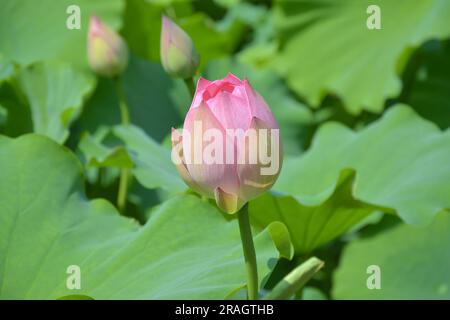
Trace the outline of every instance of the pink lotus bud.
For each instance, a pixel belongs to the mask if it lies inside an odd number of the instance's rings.
[[[104,76],[112,77],[121,74],[128,64],[128,49],[126,44],[120,35],[106,25],[96,16],[92,16],[90,20],[88,35],[87,54],[89,63],[92,69],[97,73]]]
[[[162,65],[166,72],[172,76],[182,78],[184,79],[192,77],[195,73],[199,63],[199,56],[191,39],[187,33],[167,17],[163,16],[162,19],[162,24],[160,44],[160,53]]]
[[[229,73],[224,79],[211,82],[202,78],[199,79],[192,104],[186,116],[182,134],[173,128],[172,135],[172,159],[185,182],[194,190],[203,195],[215,199],[218,206],[224,211],[230,213],[236,212],[248,201],[255,198],[268,189],[274,184],[280,172],[282,161],[281,144],[278,125],[271,111],[261,96],[252,88],[247,80],[242,80]]]

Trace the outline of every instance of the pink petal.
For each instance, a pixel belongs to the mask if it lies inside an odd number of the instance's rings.
[[[178,157],[177,161],[174,161],[174,163],[178,172],[187,185],[192,189],[197,192],[201,194],[207,194],[207,191],[202,189],[199,185],[196,184],[189,173],[185,163],[182,144],[183,144],[182,135],[176,129],[172,128],[172,133],[171,137],[172,143],[172,156]]]
[[[256,117],[262,120],[271,128],[280,128],[272,113],[270,109],[264,100],[251,86],[247,79],[243,80],[245,92],[247,96],[249,108],[252,116]]]
[[[251,115],[247,106],[247,102],[242,98],[229,92],[223,91],[217,94],[214,99],[207,100],[207,103],[214,115],[220,122],[225,129],[247,129],[251,119]]]
[[[265,175],[261,174],[261,169],[270,165],[265,165],[260,162],[259,152],[260,144],[260,138],[265,138],[266,136],[257,134],[257,146],[254,148],[249,145],[249,140],[247,139],[244,144],[242,140],[240,142],[241,149],[245,158],[245,164],[238,163],[237,170],[240,182],[240,196],[247,201],[255,198],[271,187],[275,182],[281,169],[282,161],[281,141],[279,140],[278,146],[275,146],[275,150],[279,156],[278,169],[276,173],[271,175]],[[250,127],[247,131],[254,130],[258,133],[260,129],[269,129],[267,137],[268,150],[271,146],[270,133],[270,126],[262,120],[253,116]],[[256,163],[250,163],[250,155],[253,155]]]
[[[236,85],[241,85],[242,83],[242,81],[237,77],[231,73],[228,73],[227,75],[222,81],[230,83]]]
[[[225,130],[205,103],[202,102],[198,107],[190,109],[185,119],[183,135],[183,149],[187,168],[193,180],[203,189],[208,191],[208,196],[212,195],[215,189],[219,186],[228,192],[237,192],[239,185],[235,164],[225,164],[226,148],[227,143],[231,143],[226,135]],[[214,163],[208,164],[203,157],[204,150],[208,142],[203,141],[204,132],[215,128],[220,135],[220,146],[222,146],[222,152],[223,158],[219,159],[218,163]],[[197,123],[198,132],[194,132],[196,121]],[[197,153],[197,159],[194,158]],[[201,163],[195,163],[196,161]]]
[[[199,106],[203,100],[203,93],[208,87],[212,82],[202,77],[200,77],[197,82],[196,90],[194,96],[192,103],[190,107],[191,108],[195,108]]]

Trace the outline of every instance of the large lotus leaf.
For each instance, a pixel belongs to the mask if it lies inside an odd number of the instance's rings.
[[[53,299],[70,295],[84,295],[97,299],[117,298],[136,299],[189,298],[220,299],[245,284],[245,270],[238,228],[237,220],[227,221],[214,206],[192,195],[176,196],[153,210],[150,219],[144,226],[140,226],[133,220],[120,216],[113,206],[103,199],[88,201],[82,192],[81,166],[75,157],[65,148],[45,137],[33,134],[14,139],[0,137],[0,265],[0,297],[4,299]],[[260,277],[264,277],[279,256],[267,230],[255,236],[255,241]],[[66,286],[68,266],[79,265],[81,272],[81,289],[68,290]],[[274,239],[285,246],[287,234],[280,232],[280,225],[274,225]]]
[[[322,203],[332,194],[342,170],[350,168],[357,172],[352,192],[355,198],[364,202],[395,210],[402,219],[409,223],[429,223],[437,212],[450,207],[450,167],[448,163],[450,156],[450,130],[443,132],[432,123],[422,119],[408,107],[403,105],[396,105],[387,111],[382,118],[359,132],[355,132],[337,123],[327,123],[320,128],[313,142],[312,147],[305,155],[287,160],[275,188],[276,190],[295,196],[303,205],[316,205]]]
[[[410,105],[421,115],[426,118],[431,120],[444,129],[450,127],[450,40],[441,44],[434,42],[419,51],[417,59],[423,62],[423,66],[419,67],[417,78],[409,89],[410,95],[407,100]],[[437,43],[437,48],[434,47]]]
[[[124,5],[123,0],[96,1],[90,0],[43,0],[39,1],[29,0],[2,0],[0,14],[0,52],[10,59],[22,65],[27,65],[40,60],[60,60],[73,62],[78,66],[87,66],[86,49],[86,38],[89,19],[92,14],[96,14],[112,27],[117,29],[121,24],[121,15]],[[76,4],[80,8],[81,23],[81,29],[70,29],[65,25],[69,16],[68,7]]]
[[[21,70],[18,76],[22,91],[27,98],[30,105],[34,132],[46,135],[58,142],[63,143],[67,138],[69,134],[68,129],[70,125],[80,114],[85,97],[90,94],[95,83],[95,79],[90,75],[78,71],[68,64],[52,63],[38,63]]]
[[[249,203],[250,205],[251,223],[258,228],[263,229],[268,225],[274,221],[279,221],[284,223],[289,231],[294,248],[297,254],[311,253],[311,251],[346,232],[346,231],[369,215],[376,207],[353,198],[352,191],[354,179],[354,172],[347,170],[339,179],[335,190],[328,200],[316,206],[311,206],[303,205],[292,196],[273,193],[266,194]]]
[[[171,151],[156,142],[141,129],[132,125],[127,126],[118,126],[113,129],[116,136],[123,140],[133,160],[135,167],[133,170],[133,174],[142,185],[150,189],[160,187],[171,193],[183,192],[187,187],[180,177],[171,159]]]
[[[250,205],[250,211],[253,222],[262,228],[272,221],[283,221],[291,233],[296,252],[301,253],[308,252],[340,235],[376,209],[397,214],[407,223],[423,223],[430,222],[436,213],[450,207],[450,167],[448,163],[450,156],[450,131],[441,132],[435,125],[420,118],[409,107],[398,105],[392,108],[379,120],[359,132],[355,132],[338,123],[327,123],[320,128],[309,151],[302,156],[287,158],[274,189],[279,192],[254,200]]]
[[[447,212],[437,216],[432,224],[425,227],[418,227],[400,224],[370,238],[361,239],[348,244],[344,250],[339,267],[334,275],[332,295],[337,299],[450,299],[450,274],[447,269],[450,264],[449,251],[446,247],[450,240],[450,216]],[[368,266],[379,266],[380,289],[369,289],[366,283],[372,284],[376,283],[373,277],[378,274]]]
[[[427,0],[411,2],[407,0],[392,1],[388,0],[345,0],[341,1],[327,0],[312,1],[308,0],[291,1],[287,0],[279,0],[277,7],[278,27],[283,44],[280,54],[275,63],[276,67],[286,78],[290,86],[299,94],[305,97],[312,105],[317,106],[326,93],[338,94],[351,114],[358,114],[362,109],[380,113],[386,98],[397,96],[402,88],[398,75],[402,70],[414,47],[431,38],[445,38],[450,36],[450,21],[447,14],[450,10],[450,2],[446,0]],[[378,5],[381,11],[381,29],[369,30],[366,23],[369,16],[366,12],[370,5]]]

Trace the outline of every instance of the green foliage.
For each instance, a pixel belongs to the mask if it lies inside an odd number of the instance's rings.
[[[182,1],[174,0],[3,0],[0,12],[0,299],[208,299],[245,298],[246,272],[236,217],[220,213],[213,201],[199,198],[182,180],[171,160],[170,128],[181,128],[192,98],[184,80],[169,77],[160,64],[161,15],[167,15],[190,35],[202,59],[195,78],[220,79],[230,73],[248,80],[270,107],[280,126],[285,158],[280,177],[271,191],[248,203],[255,243],[261,296],[303,299],[450,299],[447,245],[450,232],[450,38],[449,1],[367,0]],[[94,13],[121,35],[131,51],[128,67],[118,79],[101,78],[90,71],[85,53],[89,19]],[[66,285],[70,265],[81,267],[81,290],[69,290]],[[367,288],[368,265],[380,266],[382,290]],[[66,28],[69,4],[81,8],[81,29]],[[380,6],[381,30],[368,30],[369,5]],[[325,262],[324,268],[303,270],[302,264],[313,255]],[[125,210],[115,209],[119,187],[126,191]],[[128,104],[131,124],[122,123],[119,105]],[[131,173],[125,183],[120,177],[124,167]]]
[[[291,88],[304,97],[314,106],[318,106],[327,93],[336,94],[341,98],[348,112],[357,114],[364,110],[379,112],[383,111],[384,100],[399,95],[401,88],[399,76],[412,50],[426,40],[434,38],[442,39],[450,36],[450,23],[446,13],[450,10],[450,3],[445,0],[435,0],[416,1],[412,7],[408,0],[391,1],[387,0],[365,0],[361,1],[347,0],[338,1],[330,0],[311,1],[305,0],[292,1],[286,0],[278,0],[277,5],[277,25],[282,43],[281,54],[275,59],[275,66],[286,78]],[[369,5],[378,5],[381,10],[381,30],[368,30],[366,25],[367,17],[366,11]]]
[[[450,131],[441,132],[435,125],[422,119],[406,106],[398,105],[387,111],[383,118],[357,133],[337,123],[328,123],[320,128],[310,149],[305,155],[287,160],[281,176],[273,189],[292,195],[301,203],[310,206],[321,204],[332,195],[342,175],[342,169],[353,169],[356,173],[355,181],[351,191],[354,198],[367,203],[384,207],[386,211],[395,211],[404,220],[409,223],[429,223],[437,213],[450,206],[450,168],[447,164],[450,157]]]
[[[68,128],[81,112],[84,98],[89,94],[93,87],[95,81],[92,77],[76,71],[70,65],[62,64],[55,65],[47,63],[33,65],[20,71],[18,80],[30,106],[33,123],[33,131],[37,133],[43,134],[61,143],[65,141],[69,134]]]
[[[335,286],[333,290],[333,297],[337,299],[450,299],[450,276],[448,272],[449,259],[448,250],[442,250],[450,240],[450,217],[448,213],[444,213],[437,216],[433,223],[425,227],[417,227],[401,224],[386,231],[367,239],[361,239],[349,244],[344,251],[341,263],[335,274]],[[373,272],[367,272],[367,268],[372,265],[376,265],[381,269],[381,290],[374,289],[370,290],[367,286],[368,277]]]
[[[79,149],[83,153],[88,166],[101,167],[108,167],[131,168],[133,167],[133,162],[126,149],[122,146],[110,147],[102,143],[109,133],[108,128],[100,128],[94,136],[86,132],[82,137],[79,144]]]
[[[424,117],[431,120],[444,129],[450,127],[450,110],[449,106],[450,96],[450,79],[448,76],[450,73],[450,42],[447,41],[442,44],[438,42],[433,42],[423,48],[417,55],[416,59],[419,59],[424,64],[419,64],[417,72],[418,74],[417,79],[411,80],[413,83],[409,89],[411,94],[407,99],[408,103]]]
[[[114,129],[114,134],[124,141],[126,146],[133,158],[135,165],[134,174],[138,181],[144,186],[148,188],[155,188],[159,187],[165,189],[170,192],[182,192],[187,188],[177,172],[175,166],[171,160],[170,150],[158,144],[150,137],[137,127],[133,126],[119,126]]]
[[[108,5],[104,5],[103,1],[81,0],[62,0],[58,1],[48,0],[39,1],[27,0],[20,1],[12,0],[3,0],[0,15],[0,52],[7,58],[22,65],[27,65],[42,60],[50,60],[69,61],[77,66],[87,67],[86,48],[86,32],[91,14],[96,14],[114,28],[119,28],[121,24],[121,15],[124,5],[124,0],[109,0]],[[65,14],[67,9],[71,5],[77,5],[82,8],[81,17],[81,30],[71,30],[66,27],[67,14]]]
[[[178,196],[162,204],[152,212],[150,220],[142,228],[133,220],[120,216],[110,203],[100,199],[88,201],[82,192],[81,167],[78,161],[69,151],[46,138],[36,135],[26,135],[14,140],[4,137],[0,137],[0,165],[3,169],[0,174],[0,191],[2,195],[2,211],[0,217],[0,272],[1,278],[0,297],[4,299],[25,298],[53,299],[73,294],[66,287],[66,269],[71,265],[78,265],[83,273],[81,289],[77,293],[98,299],[113,298],[137,299],[190,298],[223,298],[232,291],[244,285],[244,272],[242,252],[239,242],[237,222],[225,220],[216,208],[194,196]],[[255,237],[261,279],[269,272],[268,262],[279,257],[268,231],[264,231]],[[286,234],[274,233],[274,241],[284,243]]]
[[[285,223],[290,232],[297,253],[308,253],[342,234],[377,209],[387,212],[395,212],[408,223],[426,223],[432,221],[434,215],[445,209],[450,207],[450,167],[446,165],[450,156],[450,131],[442,133],[434,125],[421,119],[406,106],[396,106],[387,112],[384,118],[357,133],[335,123],[329,123],[320,128],[316,136],[311,149],[304,155],[287,159],[280,177],[274,189],[282,193],[267,194],[251,202],[250,213],[254,224],[262,228],[273,221],[280,221]]]

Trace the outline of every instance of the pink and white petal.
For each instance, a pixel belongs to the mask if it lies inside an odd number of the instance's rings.
[[[207,100],[207,103],[211,110],[215,116],[220,122],[224,128],[229,129],[246,129],[251,118],[251,115],[247,106],[247,102],[242,98],[229,92],[223,91],[216,95],[214,99]]]
[[[202,77],[200,77],[197,82],[196,91],[197,94],[197,91],[201,91],[206,89],[212,82]]]
[[[186,161],[186,165],[193,180],[203,189],[209,190],[211,195],[216,187],[223,185],[229,190],[234,189],[237,182],[237,175],[235,166],[226,164],[226,149],[227,137],[224,129],[211,111],[204,102],[198,108],[190,109],[187,116],[184,124],[183,137],[183,144],[184,156]],[[218,133],[217,142],[223,157],[217,157],[217,162],[209,164],[205,162],[204,155],[204,150],[208,143],[203,140],[206,131],[215,129]]]
[[[246,132],[246,136],[249,136],[251,131],[255,132],[256,140],[256,146],[248,142],[251,140],[239,141],[242,151],[244,149],[245,163],[238,163],[237,167],[237,171],[240,183],[240,196],[247,201],[255,198],[267,190],[270,189],[277,179],[282,166],[282,151],[281,142],[279,137],[279,133],[273,132],[269,125],[262,120],[255,117],[251,120],[250,128]],[[267,174],[263,170],[273,164],[262,164],[260,156],[260,152],[261,142],[270,151],[272,146],[271,139],[271,135],[274,135],[277,144],[273,146],[276,154],[278,155],[278,163],[276,160],[275,156],[272,155],[274,162],[274,174]],[[259,132],[262,129],[267,130],[267,135]],[[256,162],[250,163],[251,155]]]
[[[198,185],[195,182],[192,178],[189,172],[184,160],[183,149],[182,135],[176,129],[172,128],[172,160],[178,172],[187,185],[196,192],[206,196],[211,196],[211,193],[203,189]]]
[[[201,103],[203,99],[203,94],[204,92],[212,82],[202,77],[200,77],[197,82],[196,90],[190,108],[194,108],[198,107]]]
[[[246,93],[248,104],[250,111],[251,115],[258,118],[262,120],[268,124],[270,128],[279,128],[279,126],[271,111],[269,107],[262,97],[253,89],[247,79],[244,79],[243,83],[244,89]]]
[[[225,82],[231,83],[232,84],[238,86],[242,84],[242,81],[237,77],[231,73],[228,73],[226,77],[222,80]]]

